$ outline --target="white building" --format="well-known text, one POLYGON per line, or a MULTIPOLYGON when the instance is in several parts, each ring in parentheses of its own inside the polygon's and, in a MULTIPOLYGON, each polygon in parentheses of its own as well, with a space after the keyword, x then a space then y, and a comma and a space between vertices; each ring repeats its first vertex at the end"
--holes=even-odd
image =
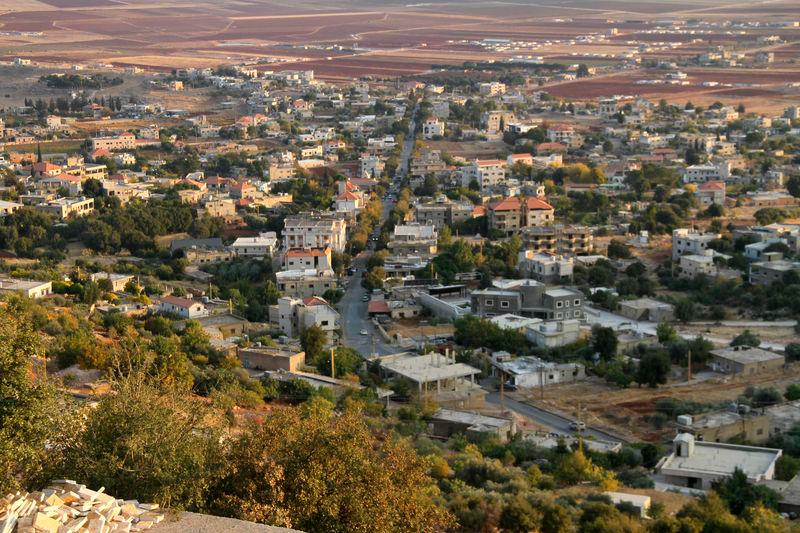
POLYGON ((462 185, 469 186, 471 182, 476 181, 482 192, 496 186, 506 182, 506 165, 504 161, 498 160, 481 160, 477 159, 470 164, 462 167, 462 185))
POLYGON ((52 283, 33 280, 16 279, 6 278, 0 278, 0 294, 7 293, 17 293, 33 299, 39 299, 52 293, 52 283))
POLYGON ((278 325, 282 332, 290 337, 298 337, 303 330, 315 325, 319 327, 330 336, 340 327, 340 314, 323 299, 319 297, 311 297, 303 299, 288 297, 281 297, 278 301, 278 325))
POLYGON ((159 299, 158 309, 159 313, 174 314, 184 318, 190 319, 200 317, 208 316, 208 310, 203 302, 196 300, 179 297, 171 295, 164 296, 159 299))
POLYGON ((445 131, 445 127, 444 123, 437 118, 428 118, 423 124, 422 132, 423 134, 423 138, 427 140, 433 139, 435 137, 439 137, 443 136, 445 131))
POLYGON ((277 246, 278 241, 276 232, 263 232, 255 237, 242 237, 238 238, 231 244, 230 248, 238 257, 248 257, 263 258, 272 256, 277 246))
POLYGON ((512 358, 505 352, 497 352, 492 355, 492 372, 494 376, 505 378, 506 382, 520 388, 529 388, 580 381, 585 379, 585 368, 581 364, 567 363, 562 364, 550 362, 531 356, 512 358))
POLYGON ((345 250, 346 242, 346 220, 327 214, 307 213, 297 215, 287 216, 284 221, 283 244, 284 249, 299 248, 322 248, 329 247, 334 251, 340 252, 345 250))
POLYGON ((750 483, 774 479, 776 461, 782 456, 782 450, 749 446, 698 441, 690 433, 679 433, 673 441, 673 452, 660 460, 655 468, 665 483, 701 490, 709 490, 714 482, 732 475, 737 468, 743 471, 750 483))
POLYGON ((682 255, 704 255, 709 243, 720 238, 720 234, 708 233, 700 233, 694 229, 682 228, 678 228, 673 231, 672 240, 672 257, 673 261, 677 261, 682 255))
POLYGON ((574 259, 554 254, 539 252, 532 250, 525 250, 518 253, 518 267, 521 276, 547 283, 557 283, 569 279, 573 275, 574 259))

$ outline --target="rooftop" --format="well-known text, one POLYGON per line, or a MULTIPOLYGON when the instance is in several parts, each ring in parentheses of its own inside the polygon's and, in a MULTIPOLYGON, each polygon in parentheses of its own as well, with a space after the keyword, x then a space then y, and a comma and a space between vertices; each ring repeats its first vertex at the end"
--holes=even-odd
POLYGON ((777 359, 784 359, 782 355, 758 348, 737 349, 733 348, 725 348, 727 349, 712 350, 710 353, 718 357, 724 358, 738 363, 745 364, 757 362, 762 362, 777 359))
POLYGON ((773 464, 781 456, 781 450, 751 446, 695 441, 693 451, 687 456, 672 454, 663 460, 661 469, 677 470, 689 473, 697 473, 701 475, 729 476, 738 467, 750 478, 760 478, 765 475, 773 464))
POLYGON ((462 378, 480 374, 480 370, 462 363, 454 363, 446 357, 438 353, 431 353, 418 356, 407 352, 382 357, 380 364, 383 369, 411 380, 417 383, 428 383, 447 379, 462 378))

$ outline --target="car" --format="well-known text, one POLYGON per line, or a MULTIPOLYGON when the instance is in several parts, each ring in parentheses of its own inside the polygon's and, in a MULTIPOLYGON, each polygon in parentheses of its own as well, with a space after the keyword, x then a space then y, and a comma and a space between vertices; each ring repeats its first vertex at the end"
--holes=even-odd
MULTIPOLYGON (((503 386, 504 391, 515 391, 517 390, 517 386, 511 381, 506 381, 503 386)), ((499 391, 501 387, 499 382, 495 385, 495 389, 499 391)))
POLYGON ((367 330, 366 329, 362 329, 360 332, 360 334, 365 336, 369 334, 367 330))
POLYGON ((367 302, 370 300, 370 296, 367 294, 366 294, 362 296, 362 301, 367 302))
POLYGON ((570 429, 577 431, 582 431, 586 429, 586 425, 584 422, 580 421, 572 421, 569 425, 570 429))

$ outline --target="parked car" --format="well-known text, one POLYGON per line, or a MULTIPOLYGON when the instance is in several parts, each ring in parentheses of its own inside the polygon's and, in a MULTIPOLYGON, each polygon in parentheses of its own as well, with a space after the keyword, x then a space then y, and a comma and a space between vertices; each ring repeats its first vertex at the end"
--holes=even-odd
POLYGON ((580 421, 574 421, 569 424, 570 429, 577 431, 582 431, 586 429, 586 425, 584 422, 580 421))

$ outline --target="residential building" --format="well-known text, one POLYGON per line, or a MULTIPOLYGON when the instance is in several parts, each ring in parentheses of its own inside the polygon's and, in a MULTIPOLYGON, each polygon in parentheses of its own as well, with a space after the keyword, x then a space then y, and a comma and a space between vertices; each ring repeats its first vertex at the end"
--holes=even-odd
POLYGON ((509 280, 501 282, 495 281, 494 287, 486 289, 473 291, 470 297, 472 313, 482 317, 490 317, 509 313, 529 317, 541 318, 546 320, 579 319, 583 318, 582 305, 584 298, 583 293, 575 289, 554 287, 549 289, 544 284, 534 280, 509 280))
POLYGON ((283 294, 297 298, 306 298, 323 294, 327 291, 337 287, 336 277, 333 271, 329 269, 318 269, 309 268, 307 269, 300 269, 280 271, 275 273, 278 289, 283 294))
POLYGON ((725 205, 726 185, 724 181, 709 181, 698 185, 695 193, 698 203, 702 206, 708 206, 714 204, 721 206, 725 205))
MULTIPOLYGON (((788 272, 795 272, 800 273, 800 262, 786 260, 782 259, 760 261, 754 262, 749 265, 749 274, 748 279, 751 284, 764 285, 770 285, 775 282, 783 280, 788 272)), ((768 257, 771 254, 763 254, 768 257)), ((782 256, 779 252, 777 255, 782 256)))
POLYGON ((783 368, 785 361, 785 356, 755 347, 736 346, 731 348, 712 350, 709 365, 714 371, 731 374, 750 375, 783 368))
POLYGON ((549 362, 533 356, 511 357, 505 352, 492 354, 492 375, 507 379, 508 383, 520 388, 532 388, 584 380, 586 376, 584 365, 572 363, 559 363, 549 362))
POLYGON ((340 315, 330 304, 321 297, 315 296, 302 299, 285 296, 278 299, 278 317, 277 322, 282 332, 289 337, 298 337, 306 328, 316 325, 326 332, 331 340, 333 335, 340 327, 340 315))
POLYGON ((438 232, 445 226, 453 227, 473 217, 474 206, 469 202, 457 202, 448 200, 444 195, 439 195, 434 202, 414 205, 415 219, 417 223, 424 225, 429 225, 434 226, 438 232))
POLYGON ((103 137, 99 137, 91 139, 91 150, 94 151, 99 149, 103 149, 111 151, 124 150, 136 150, 136 135, 126 132, 117 136, 103 137))
POLYGON ((499 82, 494 81, 492 82, 480 83, 479 88, 480 94, 491 96, 495 96, 500 95, 505 93, 507 89, 506 84, 499 82))
POLYGON ((481 125, 485 128, 487 132, 492 133, 503 131, 508 124, 514 122, 515 118, 514 114, 512 112, 499 110, 490 111, 484 112, 481 118, 481 125))
POLYGON ((90 279, 95 282, 103 281, 108 284, 108 286, 112 292, 123 292, 128 283, 132 282, 135 278, 133 275, 104 272, 98 272, 90 274, 90 279))
POLYGON ((573 258, 565 258, 564 256, 530 250, 525 250, 518 253, 518 269, 521 276, 550 284, 556 284, 568 281, 572 278, 574 262, 573 258))
POLYGON ((0 294, 7 293, 17 293, 32 299, 38 299, 52 294, 52 283, 33 280, 6 278, 0 278, 0 294))
POLYGON ((703 413, 696 416, 682 415, 677 418, 678 431, 692 434, 697 441, 714 442, 727 442, 735 440, 759 444, 768 440, 770 436, 770 417, 759 412, 753 412, 741 413, 736 410, 727 409, 718 411, 703 413))
POLYGON ((535 345, 539 347, 553 348, 565 346, 575 343, 581 338, 580 324, 580 320, 576 319, 570 319, 566 320, 540 321, 537 323, 528 325, 525 329, 525 337, 535 345))
POLYGON ((3 200, 0 200, 0 217, 5 216, 12 214, 25 205, 15 202, 3 200))
POLYGON ((520 233, 525 248, 534 252, 569 255, 588 255, 594 253, 594 238, 592 230, 585 226, 554 224, 544 226, 523 228, 520 233))
POLYGON ((682 277, 693 279, 699 275, 703 275, 711 277, 715 276, 718 271, 717 267, 714 262, 715 255, 713 250, 706 250, 701 254, 692 254, 684 255, 679 258, 679 264, 678 275, 682 277))
POLYGON ((259 344, 245 348, 237 348, 237 356, 241 363, 243 368, 250 370, 278 371, 295 372, 300 371, 305 364, 305 352, 291 349, 260 346, 259 344))
POLYGON ((438 249, 438 230, 432 225, 424 225, 417 223, 396 225, 388 245, 389 250, 395 255, 411 255, 430 256, 436 254, 438 249))
POLYGON ((200 317, 208 316, 208 310, 206 306, 202 301, 174 296, 172 295, 159 297, 158 310, 160 313, 177 315, 183 318, 190 319, 200 317))
POLYGON ((333 215, 325 213, 302 213, 302 214, 287 216, 284 221, 283 240, 284 249, 297 248, 321 248, 330 247, 333 251, 340 252, 344 251, 346 244, 346 221, 333 215))
POLYGON ((661 459, 655 468, 660 477, 665 483, 701 490, 709 490, 716 481, 731 476, 737 468, 743 471, 750 483, 774 479, 776 462, 782 455, 782 450, 749 446, 697 441, 690 433, 679 433, 673 441, 673 450, 671 454, 661 459))
POLYGON ((635 321, 647 321, 656 322, 671 321, 675 318, 673 305, 648 298, 641 298, 634 300, 627 300, 620 302, 618 314, 635 321))
POLYGON ((423 150, 419 156, 412 158, 410 166, 410 173, 411 177, 423 177, 429 174, 437 174, 447 169, 447 164, 441 159, 441 150, 423 150))
POLYGON ((432 139, 436 137, 443 137, 445 130, 445 124, 437 118, 433 117, 428 119, 424 122, 423 121, 422 130, 423 138, 427 140, 432 139))
POLYGON ((504 161, 498 160, 482 160, 476 159, 470 164, 462 167, 462 185, 468 186, 473 182, 477 182, 481 191, 486 191, 494 187, 505 183, 506 179, 506 166, 504 161))
POLYGON ((511 418, 506 418, 484 415, 470 412, 445 409, 439 409, 427 419, 429 430, 432 435, 440 438, 445 439, 457 434, 468 436, 482 437, 488 435, 496 437, 500 443, 508 442, 516 433, 516 422, 511 418))
POLYGON ((543 199, 531 197, 524 198, 516 197, 510 197, 489 204, 487 211, 488 226, 490 230, 500 231, 508 235, 516 233, 522 228, 527 227, 543 226, 554 222, 554 208, 543 199))
POLYGON ((230 245, 230 249, 239 257, 243 257, 264 258, 272 256, 277 247, 278 241, 276 232, 261 232, 258 236, 250 237, 239 237, 230 245))
POLYGON ((236 201, 230 198, 212 198, 203 202, 203 210, 205 214, 211 217, 218 217, 228 221, 233 220, 236 216, 236 201))
POLYGON ((54 215, 61 220, 65 220, 74 217, 83 216, 91 213, 94 209, 94 198, 59 198, 35 206, 36 209, 54 215))
POLYGON ((710 233, 701 233, 693 229, 681 228, 673 230, 672 239, 672 260, 677 261, 683 255, 691 254, 696 255, 703 255, 708 248, 709 243, 720 238, 720 234, 710 233))
POLYGON ((328 270, 332 269, 332 253, 330 247, 322 249, 293 249, 287 250, 284 256, 284 270, 312 269, 319 270, 328 270))

